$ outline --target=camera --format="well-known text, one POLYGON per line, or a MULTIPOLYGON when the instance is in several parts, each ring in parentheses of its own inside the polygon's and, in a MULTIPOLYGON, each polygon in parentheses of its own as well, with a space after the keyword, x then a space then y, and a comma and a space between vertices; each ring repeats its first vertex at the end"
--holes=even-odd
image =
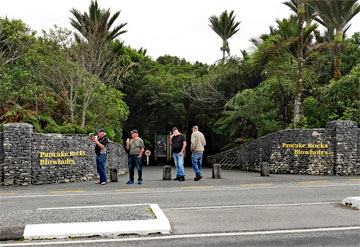
POLYGON ((90 133, 89 136, 90 139, 94 139, 95 138, 95 134, 94 133, 90 133))

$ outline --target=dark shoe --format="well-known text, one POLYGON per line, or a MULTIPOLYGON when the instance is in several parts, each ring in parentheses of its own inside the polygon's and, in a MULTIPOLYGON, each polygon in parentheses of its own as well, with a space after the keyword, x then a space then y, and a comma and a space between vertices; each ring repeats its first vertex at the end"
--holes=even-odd
POLYGON ((134 184, 134 181, 130 180, 126 183, 129 184, 134 184))
POLYGON ((196 176, 194 179, 194 181, 197 181, 203 178, 201 175, 200 176, 196 176))
POLYGON ((179 179, 178 175, 177 177, 172 180, 179 180, 179 179))
POLYGON ((143 184, 142 183, 142 179, 139 179, 138 182, 139 185, 143 184))
POLYGON ((183 176, 182 175, 179 179, 179 182, 185 181, 185 177, 183 176))

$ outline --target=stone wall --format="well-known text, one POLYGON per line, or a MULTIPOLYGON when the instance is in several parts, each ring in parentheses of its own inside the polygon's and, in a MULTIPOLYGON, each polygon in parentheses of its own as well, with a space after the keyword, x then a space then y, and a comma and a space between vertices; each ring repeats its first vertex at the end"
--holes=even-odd
POLYGON ((24 124, 19 123, 15 124, 4 124, 3 140, 4 156, 3 175, 4 184, 9 185, 31 185, 31 159, 28 157, 31 157, 31 138, 33 130, 33 126, 29 124, 24 124))
MULTIPOLYGON (((360 153, 360 128, 358 130, 358 138, 357 136, 358 142, 357 146, 358 148, 358 153, 360 153)), ((359 165, 360 167, 360 154, 358 156, 358 162, 357 160, 358 167, 356 168, 360 169, 359 165)))
MULTIPOLYGON (((89 141, 89 137, 85 135, 68 134, 64 135, 58 134, 36 134, 32 133, 32 126, 28 124, 10 124, 4 125, 3 142, 0 146, 4 148, 4 159, 0 168, 0 174, 3 174, 0 181, 3 185, 21 185, 75 182, 98 179, 98 174, 96 168, 95 143, 89 141)), ((122 146, 114 142, 110 142, 107 147, 107 154, 106 169, 109 176, 111 168, 117 168, 119 173, 124 173, 127 169, 127 154, 122 146)))
POLYGON ((224 165, 230 162, 229 166, 251 171, 259 171, 261 162, 266 162, 270 165, 270 173, 320 175, 347 175, 360 174, 360 130, 355 122, 351 121, 332 121, 327 124, 325 129, 308 129, 284 130, 273 133, 241 145, 239 147, 208 157, 209 163, 220 163, 224 165))
POLYGON ((0 132, 0 163, 3 163, 4 161, 4 152, 3 145, 1 145, 3 142, 3 134, 4 133, 0 132))
POLYGON ((278 132, 276 142, 273 143, 270 155, 269 155, 267 160, 269 163, 271 172, 276 173, 306 174, 309 175, 332 175, 334 172, 334 149, 331 138, 332 134, 332 130, 320 129, 314 129, 310 130, 286 130, 278 132), (295 144, 295 148, 290 145, 295 144))
POLYGON ((4 133, 0 132, 0 184, 4 183, 3 182, 4 172, 3 174, 4 158, 4 151, 2 143, 3 145, 3 134, 4 133))
POLYGON ((326 128, 331 129, 335 131, 334 138, 334 147, 335 151, 334 164, 335 162, 334 173, 340 175, 358 174, 360 171, 359 157, 360 153, 360 146, 358 146, 359 140, 359 130, 356 122, 348 121, 332 121, 326 124, 326 128))

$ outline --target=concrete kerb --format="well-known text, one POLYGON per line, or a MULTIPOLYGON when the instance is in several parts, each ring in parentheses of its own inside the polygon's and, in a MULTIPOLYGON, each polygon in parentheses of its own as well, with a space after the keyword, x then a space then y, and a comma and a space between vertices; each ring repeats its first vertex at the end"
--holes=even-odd
POLYGON ((76 237, 99 236, 115 236, 125 234, 132 234, 147 235, 152 233, 171 234, 171 226, 166 216, 157 204, 147 204, 155 215, 156 219, 144 220, 111 221, 97 222, 64 223, 52 224, 33 224, 22 226, 0 227, 1 233, 0 241, 26 239, 46 239, 59 238, 76 237))
POLYGON ((21 226, 1 226, 0 229, 0 241, 13 240, 18 240, 23 238, 24 233, 25 225, 21 226))

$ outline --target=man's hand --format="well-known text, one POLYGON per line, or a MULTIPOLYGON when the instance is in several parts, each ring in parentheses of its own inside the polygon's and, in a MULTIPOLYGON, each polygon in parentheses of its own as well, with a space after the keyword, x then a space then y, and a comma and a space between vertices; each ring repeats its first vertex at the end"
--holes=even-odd
POLYGON ((127 138, 126 143, 126 145, 129 145, 130 140, 128 139, 130 138, 127 138))
POLYGON ((95 142, 98 144, 100 143, 98 140, 98 136, 95 136, 94 141, 95 142))
POLYGON ((182 156, 183 154, 182 150, 179 154, 179 156, 182 156))

